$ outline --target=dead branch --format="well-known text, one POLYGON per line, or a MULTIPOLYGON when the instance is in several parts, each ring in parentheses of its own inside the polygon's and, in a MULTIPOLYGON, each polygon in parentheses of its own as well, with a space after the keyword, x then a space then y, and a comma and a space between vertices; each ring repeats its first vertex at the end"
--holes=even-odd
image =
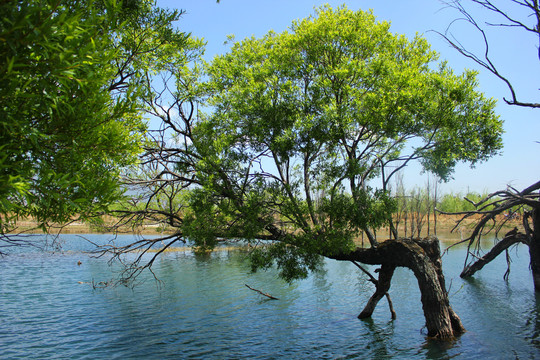
MULTIPOLYGON (((462 55, 470 59, 493 74, 505 83, 511 94, 511 99, 504 98, 505 102, 510 105, 534 108, 540 108, 540 103, 530 102, 524 102, 518 99, 517 93, 509 79, 499 71, 498 67, 493 63, 490 53, 490 46, 488 37, 485 31, 464 7, 460 0, 452 0, 450 1, 441 1, 448 7, 458 11, 462 17, 453 21, 448 27, 444 33, 434 31, 462 55), (458 21, 464 21, 473 26, 482 37, 484 45, 484 51, 483 55, 478 55, 467 49, 451 34, 451 27, 458 21)), ((509 12, 497 7, 490 0, 471 0, 475 3, 494 13, 501 17, 506 23, 492 24, 494 23, 485 23, 489 26, 510 27, 518 27, 524 29, 537 35, 540 41, 540 8, 537 0, 527 1, 529 0, 521 1, 514 0, 513 3, 528 8, 531 12, 530 16, 534 18, 535 22, 534 26, 528 26, 514 17, 508 15, 509 12)), ((540 48, 538 54, 540 58, 540 48)))
POLYGON ((487 264, 493 260, 500 254, 511 246, 518 243, 522 243, 527 244, 529 240, 527 236, 523 234, 518 232, 516 228, 511 231, 507 233, 505 237, 493 247, 490 251, 473 263, 466 266, 460 275, 462 278, 466 277, 471 276, 475 273, 483 268, 487 264))
POLYGON ((273 296, 256 289, 253 288, 246 284, 244 285, 251 290, 256 292, 262 295, 267 297, 272 300, 279 300, 279 299, 273 296))

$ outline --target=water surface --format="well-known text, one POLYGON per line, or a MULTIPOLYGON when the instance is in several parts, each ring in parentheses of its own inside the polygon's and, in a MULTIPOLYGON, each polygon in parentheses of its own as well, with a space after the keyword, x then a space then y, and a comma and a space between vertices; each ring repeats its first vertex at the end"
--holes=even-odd
MULTIPOLYGON (((465 252, 464 247, 451 250, 443 259, 447 284, 450 288, 451 302, 468 331, 455 342, 427 341, 419 293, 415 277, 407 269, 397 269, 390 292, 398 318, 392 322, 386 301, 381 301, 371 320, 360 321, 356 317, 374 291, 373 286, 355 266, 346 262, 326 261, 323 271, 291 285, 279 279, 275 271, 251 273, 243 252, 222 250, 206 256, 197 256, 189 252, 165 253, 155 264, 153 269, 160 282, 156 282, 151 274, 145 272, 134 289, 123 287, 94 289, 92 285, 113 278, 118 267, 109 265, 106 258, 93 258, 83 252, 89 245, 72 235, 64 237, 63 252, 44 252, 26 249, 0 259, 0 359, 37 358, 41 359, 154 358, 254 359, 301 358, 354 359, 540 359, 540 330, 539 303, 534 294, 525 246, 512 251, 513 262, 509 282, 502 281, 506 266, 504 258, 489 265, 471 280, 465 281, 459 278, 465 252), (245 284, 275 296, 280 300, 270 300, 246 288, 245 284)), ((95 241, 104 241, 103 235, 88 235, 95 241)))

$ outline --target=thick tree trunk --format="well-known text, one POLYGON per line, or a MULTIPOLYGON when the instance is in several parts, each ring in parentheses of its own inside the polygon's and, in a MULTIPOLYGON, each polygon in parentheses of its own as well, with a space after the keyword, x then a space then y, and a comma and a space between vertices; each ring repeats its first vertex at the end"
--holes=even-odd
POLYGON ((439 241, 434 238, 428 239, 418 243, 426 252, 435 268, 438 278, 441 289, 444 291, 444 298, 446 302, 447 306, 452 327, 453 330, 459 334, 460 334, 466 331, 458 315, 454 311, 451 307, 449 303, 448 294, 446 290, 445 280, 442 268, 442 260, 440 254, 440 246, 439 241))
POLYGON ((374 307, 390 287, 390 281, 395 267, 406 267, 412 270, 417 279, 421 294, 421 299, 429 337, 444 339, 449 339, 462 334, 465 330, 459 318, 450 306, 441 265, 439 242, 435 239, 413 240, 399 239, 401 240, 389 240, 379 244, 377 248, 364 249, 358 248, 352 252, 335 255, 330 257, 339 260, 350 260, 375 265, 382 265, 378 286, 376 291, 366 306, 360 317, 366 317, 373 312, 374 307))
POLYGON ((423 241, 418 243, 426 253, 427 257, 430 261, 426 261, 426 256, 420 256, 418 260, 413 261, 411 268, 417 278, 421 293, 421 298, 428 331, 428 336, 443 339, 448 339, 463 333, 465 330, 459 318, 450 306, 447 292, 445 286, 444 276, 442 270, 442 262, 440 256, 440 250, 438 241, 423 241))
POLYGON ((532 215, 531 213, 533 227, 529 245, 530 265, 533 277, 534 287, 536 292, 540 292, 540 209, 538 208, 532 210, 532 215))

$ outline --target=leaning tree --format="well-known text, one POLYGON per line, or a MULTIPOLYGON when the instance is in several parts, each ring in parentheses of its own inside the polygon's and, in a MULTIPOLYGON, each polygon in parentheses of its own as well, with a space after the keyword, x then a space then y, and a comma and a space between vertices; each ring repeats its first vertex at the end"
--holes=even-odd
MULTIPOLYGON (((476 202, 470 201, 475 206, 475 210, 462 213, 463 217, 456 226, 460 225, 464 220, 474 215, 481 215, 480 219, 476 224, 470 236, 462 241, 468 243, 468 254, 461 276, 466 277, 471 276, 502 253, 506 253, 508 268, 504 277, 507 278, 510 268, 508 250, 511 246, 521 243, 529 246, 530 264, 535 290, 540 292, 540 182, 537 182, 520 191, 510 186, 505 190, 497 191, 476 202), (482 237, 489 233, 494 233, 497 239, 514 213, 523 213, 521 229, 515 228, 503 235, 501 240, 496 243, 488 252, 482 253, 480 244, 482 237)), ((464 1, 445 2, 445 4, 459 12, 461 20, 472 26, 481 36, 484 47, 481 55, 466 48, 452 35, 453 23, 447 29, 445 33, 440 33, 447 42, 460 53, 493 74, 503 82, 510 92, 510 98, 503 98, 508 105, 530 108, 540 108, 540 103, 528 99, 524 101, 513 84, 511 77, 500 70, 492 56, 489 39, 485 27, 497 27, 532 35, 536 42, 536 48, 540 42, 540 8, 538 0, 514 0, 505 4, 502 8, 498 2, 487 0, 472 0, 470 1, 497 18, 496 22, 486 22, 484 26, 479 23, 463 5, 464 1)), ((536 53, 540 61, 540 49, 536 53)))
POLYGON ((313 16, 293 23, 289 31, 268 34, 260 39, 250 38, 234 44, 229 53, 216 57, 210 64, 181 64, 169 74, 163 73, 164 85, 149 80, 148 112, 161 121, 161 127, 149 132, 140 169, 125 176, 132 189, 133 199, 116 212, 121 224, 153 221, 171 226, 175 232, 158 239, 145 239, 123 246, 108 245, 101 250, 118 256, 140 250, 126 271, 126 280, 149 267, 162 252, 180 242, 190 244, 200 251, 210 249, 220 242, 237 239, 249 243, 253 270, 276 266, 286 280, 303 277, 320 266, 322 257, 353 262, 365 272, 361 264, 380 265, 377 278, 370 276, 377 289, 359 317, 369 317, 379 300, 387 294, 395 267, 410 268, 418 280, 429 337, 449 338, 464 332, 462 324, 450 306, 442 272, 438 241, 431 239, 378 241, 373 230, 390 223, 395 203, 389 195, 388 185, 393 176, 410 162, 419 160, 426 169, 446 179, 458 161, 474 163, 489 158, 501 148, 501 122, 494 113, 494 102, 475 90, 476 80, 473 71, 457 75, 444 63, 436 65, 437 55, 421 36, 410 39, 390 33, 388 22, 376 22, 372 13, 322 7, 313 16), (359 247, 357 240, 365 235, 369 241, 369 247, 359 247))

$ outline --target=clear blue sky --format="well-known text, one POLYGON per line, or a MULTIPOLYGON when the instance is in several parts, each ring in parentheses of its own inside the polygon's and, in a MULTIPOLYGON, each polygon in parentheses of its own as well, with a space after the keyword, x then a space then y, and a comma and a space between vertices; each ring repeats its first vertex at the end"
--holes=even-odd
MULTIPOLYGON (((379 0, 333 1, 298 0, 223 0, 218 4, 213 0, 158 0, 158 6, 179 9, 187 11, 177 25, 182 30, 204 39, 207 43, 205 57, 209 60, 215 55, 225 53, 229 46, 224 45, 227 35, 234 34, 237 41, 250 36, 260 37, 272 30, 279 32, 286 30, 294 20, 306 17, 313 13, 313 8, 327 3, 334 7, 344 4, 351 9, 372 9, 378 20, 391 21, 391 31, 411 37, 418 33, 423 35, 457 73, 466 68, 479 70, 480 91, 498 100, 497 112, 505 122, 504 146, 503 153, 472 169, 467 165, 459 165, 456 169, 453 180, 440 186, 443 191, 466 192, 467 190, 480 192, 504 189, 509 184, 520 189, 540 180, 540 111, 506 105, 502 99, 510 95, 504 84, 489 73, 459 54, 431 30, 443 32, 451 22, 459 16, 455 11, 446 8, 437 0, 415 0, 401 1, 379 0)), ((496 65, 513 83, 523 101, 540 102, 540 64, 536 52, 538 39, 519 30, 505 29, 490 30, 491 48, 496 65)), ((480 49, 482 43, 479 35, 463 22, 453 24, 453 34, 470 49, 480 49)), ((405 174, 406 187, 424 186, 427 174, 419 175, 419 167, 410 167, 405 174)), ((471 7, 478 19, 485 20, 488 13, 484 11, 476 11, 471 7)))

